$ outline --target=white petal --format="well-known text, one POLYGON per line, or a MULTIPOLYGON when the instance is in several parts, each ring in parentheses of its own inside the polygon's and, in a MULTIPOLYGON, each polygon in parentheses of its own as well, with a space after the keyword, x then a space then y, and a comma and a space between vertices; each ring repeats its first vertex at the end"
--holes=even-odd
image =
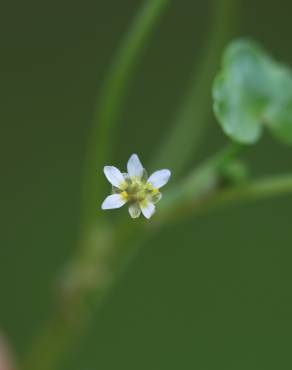
POLYGON ((141 212, 141 210, 138 204, 136 203, 129 205, 129 212, 131 217, 134 218, 138 218, 140 216, 141 212))
POLYGON ((125 180, 123 175, 122 174, 116 167, 112 166, 105 166, 104 169, 104 173, 110 183, 114 186, 120 188, 121 185, 124 184, 125 180))
POLYGON ((156 188, 160 188, 166 184, 168 182, 171 175, 171 173, 169 170, 165 169, 154 172, 149 178, 148 181, 156 190, 156 188))
POLYGON ((135 154, 133 154, 129 159, 127 164, 127 168, 128 172, 131 177, 136 177, 141 178, 143 174, 143 167, 137 155, 135 154))
POLYGON ((155 211, 155 207, 153 203, 149 202, 148 201, 146 205, 144 204, 140 204, 141 208, 141 210, 144 216, 148 219, 153 215, 155 211))
POLYGON ((122 198, 120 194, 114 194, 107 197, 102 204, 101 208, 104 210, 110 209, 114 209, 122 207, 126 202, 126 200, 122 198))

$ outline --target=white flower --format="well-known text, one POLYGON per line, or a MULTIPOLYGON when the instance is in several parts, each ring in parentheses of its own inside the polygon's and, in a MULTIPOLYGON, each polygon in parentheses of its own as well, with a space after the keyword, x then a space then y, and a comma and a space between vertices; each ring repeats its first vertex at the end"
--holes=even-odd
POLYGON ((171 174, 169 170, 165 169, 154 172, 148 179, 146 170, 143 167, 137 155, 133 154, 129 159, 127 165, 127 173, 121 173, 116 167, 110 166, 104 166, 104 174, 113 187, 112 190, 113 194, 107 197, 102 204, 101 208, 104 210, 119 208, 128 202, 130 216, 133 218, 138 218, 142 212, 144 216, 148 219, 155 213, 155 204, 161 199, 162 195, 159 190, 163 186, 168 182, 171 174))

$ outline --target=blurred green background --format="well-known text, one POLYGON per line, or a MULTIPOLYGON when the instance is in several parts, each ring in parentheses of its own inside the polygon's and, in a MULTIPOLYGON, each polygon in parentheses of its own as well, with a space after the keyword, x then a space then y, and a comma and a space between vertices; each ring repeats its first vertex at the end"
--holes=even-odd
MULTIPOLYGON (((18 355, 23 354, 40 325, 45 321, 53 305, 54 285, 62 267, 76 248, 81 206, 81 189, 86 147, 97 93, 117 47, 142 1, 124 0, 70 2, 53 0, 49 2, 28 1, 6 4, 1 27, 5 36, 1 48, 1 84, 3 95, 1 107, 2 145, 2 207, 4 223, 1 236, 0 275, 0 328, 18 355)), ((146 370, 197 369, 247 370, 291 369, 292 313, 292 270, 291 197, 287 197, 221 209, 199 217, 193 217, 163 228, 159 234, 146 243, 129 268, 121 278, 75 351, 66 357, 60 369, 146 370)), ((198 62, 210 19, 209 1, 174 0, 167 9, 139 67, 113 142, 114 164, 124 168, 130 153, 138 152, 145 165, 167 130, 189 80, 194 64, 198 62)), ((242 0, 236 35, 247 36, 257 40, 278 59, 292 65, 291 30, 292 1, 242 0)), ((257 175, 291 171, 292 150, 279 144, 266 135, 257 146, 247 151, 245 157, 251 165, 251 173, 257 175)), ((214 119, 193 162, 194 166, 228 142, 214 119)))

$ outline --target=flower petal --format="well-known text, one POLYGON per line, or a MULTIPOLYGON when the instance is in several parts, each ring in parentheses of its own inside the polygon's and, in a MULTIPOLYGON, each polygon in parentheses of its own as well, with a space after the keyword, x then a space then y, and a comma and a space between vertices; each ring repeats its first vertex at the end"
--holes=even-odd
POLYGON ((144 169, 143 170, 143 174, 141 178, 142 183, 146 184, 149 176, 148 175, 147 171, 144 169))
POLYGON ((120 188, 125 182, 124 176, 122 174, 116 167, 112 166, 105 166, 104 169, 104 173, 109 182, 114 186, 120 188))
POLYGON ((154 204, 158 203, 161 199, 162 197, 162 193, 158 192, 157 194, 153 195, 151 195, 151 202, 154 204))
POLYGON ((141 212, 141 210, 138 203, 134 203, 129 206, 129 212, 131 217, 134 218, 138 218, 140 216, 141 212))
POLYGON ((127 164, 127 168, 128 172, 131 177, 136 177, 141 178, 143 174, 143 167, 137 155, 135 154, 133 154, 129 159, 127 164))
POLYGON ((119 194, 114 194, 107 197, 102 204, 101 208, 104 210, 110 209, 114 209, 122 207, 126 202, 126 200, 119 194))
POLYGON ((171 175, 171 173, 168 169, 165 169, 154 172, 149 178, 148 181, 155 189, 160 188, 166 184, 168 182, 171 175))
POLYGON ((155 211, 155 207, 153 203, 149 202, 148 201, 145 205, 144 201, 143 203, 140 203, 141 210, 144 216, 148 219, 153 215, 155 211))

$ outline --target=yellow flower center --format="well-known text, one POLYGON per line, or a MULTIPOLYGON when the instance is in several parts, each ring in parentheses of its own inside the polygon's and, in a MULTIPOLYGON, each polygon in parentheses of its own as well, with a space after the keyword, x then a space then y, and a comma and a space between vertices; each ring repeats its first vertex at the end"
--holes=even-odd
POLYGON ((151 184, 144 181, 138 178, 128 178, 125 183, 122 187, 120 191, 118 191, 121 197, 126 201, 133 203, 137 202, 142 203, 148 202, 151 198, 151 197, 156 195, 159 194, 159 189, 153 187, 151 184))
POLYGON ((128 193, 126 191, 122 191, 120 194, 120 196, 121 196, 123 200, 127 201, 128 199, 128 193))

